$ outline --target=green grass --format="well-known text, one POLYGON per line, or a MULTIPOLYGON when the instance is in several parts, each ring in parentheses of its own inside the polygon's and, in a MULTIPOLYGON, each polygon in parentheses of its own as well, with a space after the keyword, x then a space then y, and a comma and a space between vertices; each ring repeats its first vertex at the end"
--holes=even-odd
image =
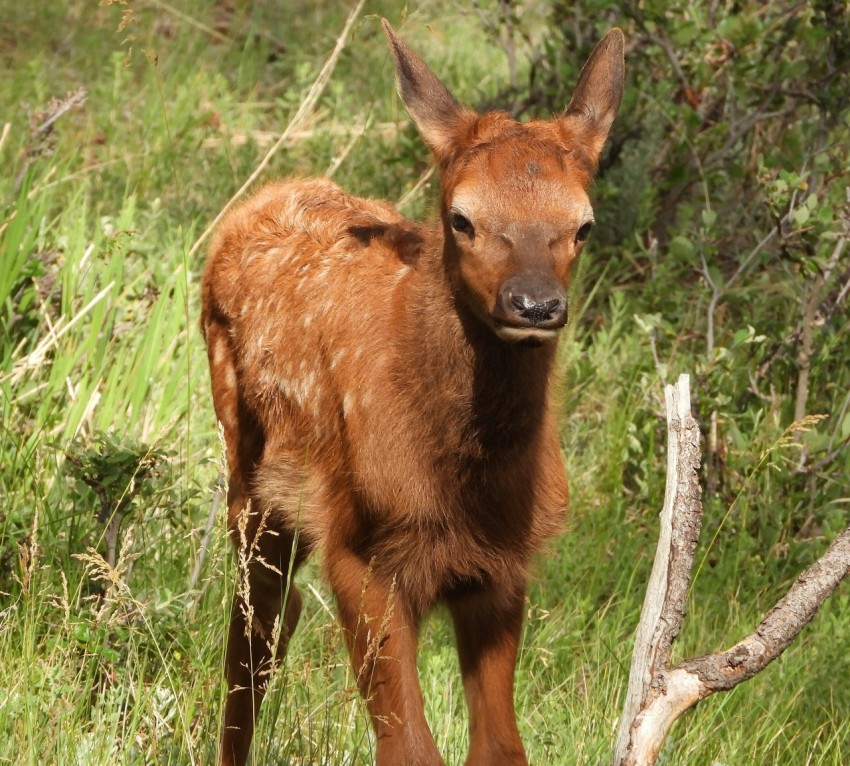
MULTIPOLYGON (((0 57, 6 71, 0 105, 0 269, 0 498, 0 764, 212 763, 223 701, 222 666, 234 564, 217 505, 222 459, 197 321, 202 257, 188 258, 193 244, 291 118, 331 50, 349 9, 347 4, 162 2, 29 4, 0 1, 0 57), (48 135, 36 133, 50 101, 81 88, 86 102, 59 117, 48 135), (117 562, 106 565, 108 518, 117 506, 123 515, 117 562), (125 7, 131 24, 118 29, 125 7)), ((570 529, 539 563, 517 675, 517 708, 530 759, 534 764, 599 764, 608 762, 630 658, 631 640, 654 550, 656 517, 664 494, 664 454, 661 391, 646 333, 635 323, 635 290, 607 285, 603 269, 590 265, 583 278, 584 292, 592 295, 594 322, 578 322, 563 355, 569 371, 562 442, 573 494, 570 529)), ((334 179, 355 193, 397 200, 414 187, 429 167, 426 153, 395 97, 390 63, 375 15, 387 15, 462 98, 474 103, 494 97, 507 78, 507 64, 476 18, 449 0, 413 5, 368 2, 317 109, 300 135, 274 157, 262 180, 286 174, 323 174, 343 152, 334 179)), ((709 700, 675 726, 662 757, 665 764, 840 764, 850 762, 850 621, 845 587, 779 661, 745 687, 709 700)), ((306 603, 298 633, 266 699, 253 751, 255 763, 358 764, 371 762, 371 734, 332 614, 332 597, 313 564, 298 575, 306 603)), ((792 537, 780 523, 774 545, 747 534, 739 513, 764 514, 763 502, 775 502, 770 469, 762 467, 741 490, 740 510, 717 532, 726 508, 710 504, 698 560, 709 553, 693 589, 678 656, 715 650, 743 637, 826 542, 792 537)), ((419 664, 429 721, 448 764, 462 763, 467 739, 462 690, 448 622, 439 610, 424 626, 419 664)), ((756 458, 789 423, 785 420, 746 432, 741 453, 756 458)), ((404 212, 422 216, 433 200, 433 180, 410 198, 404 212)), ((691 361, 683 351, 665 362, 686 372, 691 361)), ((545 23, 543 3, 530 9, 545 23)), ((683 323, 695 312, 683 303, 683 323)))

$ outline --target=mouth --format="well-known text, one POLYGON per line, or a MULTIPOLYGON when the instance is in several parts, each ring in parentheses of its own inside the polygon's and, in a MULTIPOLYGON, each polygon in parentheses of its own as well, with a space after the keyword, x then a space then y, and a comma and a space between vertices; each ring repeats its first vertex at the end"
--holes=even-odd
POLYGON ((554 342, 558 337, 561 328, 543 328, 536 326, 520 326, 506 324, 496 321, 493 327, 495 334, 502 340, 506 342, 520 345, 524 347, 537 347, 546 343, 554 342))

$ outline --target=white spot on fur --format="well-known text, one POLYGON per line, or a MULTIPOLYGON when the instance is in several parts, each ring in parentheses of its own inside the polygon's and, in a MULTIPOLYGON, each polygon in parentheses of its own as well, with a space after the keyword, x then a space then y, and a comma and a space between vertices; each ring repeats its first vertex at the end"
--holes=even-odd
POLYGON ((282 392, 286 398, 293 399, 293 386, 291 381, 287 378, 278 378, 276 382, 277 386, 282 392))
POLYGON ((226 342, 220 338, 215 343, 213 349, 213 365, 216 366, 220 364, 224 359, 227 351, 226 342))
POLYGON ((269 369, 262 369, 258 379, 261 387, 266 388, 276 384, 280 387, 279 381, 275 376, 274 372, 269 369))
POLYGON ((275 260, 278 265, 288 260, 290 255, 290 251, 286 249, 278 247, 274 247, 268 251, 268 255, 275 260))
POLYGON ((296 381, 293 386, 293 396, 298 405, 303 408, 310 399, 313 394, 316 379, 316 375, 315 371, 311 371, 310 373, 296 381))
POLYGON ((345 348, 340 348, 332 355, 330 363, 330 368, 335 369, 338 364, 342 361, 347 352, 345 348))
POLYGON ((224 383, 227 388, 232 389, 236 387, 236 373, 233 365, 230 364, 226 366, 224 373, 224 383))
POLYGON ((323 394, 320 388, 315 388, 313 394, 311 410, 314 418, 320 418, 323 401, 323 394))
POLYGON ((343 414, 344 418, 348 418, 350 413, 354 406, 354 395, 350 392, 346 392, 343 398, 343 414))
POLYGON ((298 406, 302 408, 306 397, 303 385, 303 381, 299 379, 292 383, 292 397, 298 405, 298 406))

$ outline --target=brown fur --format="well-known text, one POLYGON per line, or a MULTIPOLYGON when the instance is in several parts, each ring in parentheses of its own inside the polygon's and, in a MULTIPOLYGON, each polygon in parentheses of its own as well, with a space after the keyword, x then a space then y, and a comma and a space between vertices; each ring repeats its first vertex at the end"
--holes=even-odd
MULTIPOLYGON (((468 764, 525 764, 511 698, 529 561, 562 524, 569 494, 558 443, 552 391, 554 342, 528 348, 501 338, 493 310, 501 284, 517 273, 540 270, 565 287, 581 245, 574 236, 590 210, 585 193, 609 124, 592 129, 584 116, 521 125, 503 114, 478 115, 457 105, 425 66, 387 27, 406 104, 441 165, 443 185, 442 221, 431 228, 407 221, 387 203, 354 198, 326 180, 299 180, 270 184, 224 219, 212 243, 203 284, 203 327, 208 349, 216 414, 224 427, 230 471, 229 520, 234 542, 248 559, 251 613, 243 594, 235 599, 227 659, 228 693, 221 756, 223 764, 244 764, 273 651, 270 643, 286 592, 280 651, 299 620, 300 595, 283 573, 315 551, 334 591, 357 677, 373 718, 380 766, 442 763, 424 719, 415 666, 416 634, 420 618, 438 602, 446 602, 454 619, 470 717, 471 744, 468 764), (455 194, 464 189, 474 202, 475 240, 453 232, 446 219, 455 194)), ((614 99, 591 80, 582 99, 597 111, 614 99)), ((622 62, 622 39, 608 37, 609 57, 622 62)))

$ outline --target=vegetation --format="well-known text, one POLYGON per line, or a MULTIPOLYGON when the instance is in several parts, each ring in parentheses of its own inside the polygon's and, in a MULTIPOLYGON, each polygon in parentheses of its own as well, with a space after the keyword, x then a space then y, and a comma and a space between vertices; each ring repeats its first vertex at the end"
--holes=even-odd
MULTIPOLYGON (((316 107, 272 157, 262 177, 326 173, 355 193, 397 200, 409 216, 425 215, 434 190, 426 152, 394 94, 391 65, 375 16, 385 14, 465 102, 510 109, 525 118, 561 109, 594 42, 612 25, 623 26, 628 43, 628 89, 595 189, 597 223, 576 288, 565 362, 563 449, 572 480, 571 527, 540 563, 516 680, 520 726, 533 764, 598 764, 609 758, 664 487, 662 383, 690 371, 705 444, 706 519, 681 652, 711 651, 742 636, 849 520, 850 384, 848 217, 850 13, 843 2, 544 2, 415 3, 369 0, 316 107)), ((209 763, 214 757, 223 693, 221 666, 234 566, 221 519, 222 461, 197 318, 202 254, 192 248, 207 225, 256 167, 305 99, 350 10, 349 3, 120 0, 31 3, 0 0, 0 55, 5 73, 0 110, 0 763, 209 763)), ((850 762, 850 595, 844 586, 786 655, 748 685, 705 704, 672 731, 664 764, 840 764, 850 762)), ((368 726, 332 615, 332 598, 314 567, 302 572, 305 611, 284 668, 274 678, 254 747, 256 763, 369 764, 368 726)), ((429 720, 448 764, 461 763, 467 738, 462 692, 449 626, 438 612, 423 629, 420 663, 429 720)))

